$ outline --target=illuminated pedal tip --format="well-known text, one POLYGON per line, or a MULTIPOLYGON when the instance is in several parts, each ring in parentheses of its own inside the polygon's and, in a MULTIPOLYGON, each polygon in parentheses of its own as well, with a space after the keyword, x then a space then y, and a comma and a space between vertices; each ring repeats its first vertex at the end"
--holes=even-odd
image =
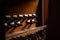
POLYGON ((32 19, 32 23, 33 22, 36 20, 32 19))
POLYGON ((29 20, 27 20, 27 22, 32 22, 29 20))
POLYGON ((9 24, 5 23, 3 24, 6 26, 9 24))
POLYGON ((29 16, 32 16, 32 14, 29 14, 29 16))
POLYGON ((36 14, 33 14, 33 16, 36 16, 36 14))
POLYGON ((5 17, 10 18, 11 16, 10 15, 6 15, 5 17))
POLYGON ((13 25, 16 23, 12 22, 9 24, 13 25))
POLYGON ((19 17, 23 17, 23 15, 19 15, 19 17))
POLYGON ((28 17, 28 14, 25 14, 25 17, 28 17))
POLYGON ((18 21, 17 24, 20 24, 22 22, 18 21))
POLYGON ((13 15, 13 17, 19 17, 17 15, 13 15))

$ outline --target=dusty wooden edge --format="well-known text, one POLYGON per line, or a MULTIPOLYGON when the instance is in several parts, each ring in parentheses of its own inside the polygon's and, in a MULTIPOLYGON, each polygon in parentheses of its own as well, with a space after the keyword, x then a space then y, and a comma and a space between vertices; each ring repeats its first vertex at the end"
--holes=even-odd
POLYGON ((40 27, 28 29, 16 32, 15 32, 11 34, 6 35, 6 38, 12 36, 19 34, 20 34, 31 31, 36 30, 37 30, 41 29, 42 31, 42 28, 47 27, 47 25, 45 25, 40 27))

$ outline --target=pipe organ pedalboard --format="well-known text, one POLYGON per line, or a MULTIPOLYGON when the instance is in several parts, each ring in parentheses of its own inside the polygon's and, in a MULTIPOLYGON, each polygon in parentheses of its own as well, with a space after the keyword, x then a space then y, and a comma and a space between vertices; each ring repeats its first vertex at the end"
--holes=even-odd
MULTIPOLYGON (((21 6, 19 6, 19 9, 20 7, 23 9, 22 11, 17 10, 18 6, 17 7, 13 7, 13 8, 16 8, 17 12, 15 13, 15 11, 14 10, 11 11, 11 10, 9 9, 10 7, 9 8, 6 8, 5 12, 6 11, 4 16, 4 24, 3 24, 5 28, 5 38, 6 40, 45 40, 46 37, 46 28, 47 28, 47 25, 41 25, 41 26, 37 26, 38 23, 41 24, 41 22, 40 22, 41 20, 38 21, 39 18, 40 16, 37 15, 37 13, 36 13, 36 8, 37 8, 38 1, 36 0, 36 4, 35 4, 35 1, 30 3, 30 2, 27 2, 28 3, 26 6, 26 2, 25 5, 21 5, 21 6), (27 9, 26 10, 24 9, 26 7, 27 9), (20 14, 18 12, 22 12, 20 14), (8 13, 11 12, 11 14, 8 13), (29 10, 28 12, 27 10, 29 10), (25 6, 25 7, 22 6, 25 6), (28 5, 28 4, 30 4, 28 5), (13 12, 14 11, 14 13, 13 12), (25 12, 27 12, 25 13, 25 12), (24 10, 25 10, 25 11, 24 10), (15 14, 14 14, 15 13, 15 14)), ((41 12, 38 12, 41 13, 41 12)), ((8 2, 8 3, 10 3, 8 2)), ((8 5, 7 5, 8 6, 8 5)), ((40 15, 40 14, 39 15, 40 15)))
POLYGON ((38 18, 38 14, 37 16, 34 12, 33 14, 26 14, 12 15, 6 15, 4 16, 5 20, 4 20, 5 34, 6 40, 41 40, 45 39, 46 35, 46 30, 44 30, 46 27, 46 25, 38 27, 36 27, 36 25, 38 22, 36 18, 38 18))

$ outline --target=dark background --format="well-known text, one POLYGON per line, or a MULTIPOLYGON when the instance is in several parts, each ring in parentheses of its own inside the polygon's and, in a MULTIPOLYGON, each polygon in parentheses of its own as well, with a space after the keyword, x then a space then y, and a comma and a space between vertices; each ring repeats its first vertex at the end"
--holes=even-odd
POLYGON ((42 0, 40 0, 38 4, 38 5, 36 12, 37 16, 38 15, 37 19, 38 23, 37 22, 37 27, 42 26, 42 0))
POLYGON ((60 14, 59 16, 60 12, 60 7, 59 0, 49 0, 49 9, 48 20, 48 24, 47 22, 48 26, 47 31, 47 36, 48 40, 59 40, 60 38, 60 14))
MULTIPOLYGON (((48 24, 47 32, 47 36, 46 40, 59 40, 60 38, 60 16, 59 18, 60 14, 59 16, 60 10, 59 6, 60 8, 59 1, 57 0, 49 0, 49 10, 48 19, 47 26, 48 24)), ((4 40, 5 37, 4 36, 5 33, 4 32, 3 22, 4 18, 3 19, 4 13, 3 6, 4 8, 3 4, 4 6, 4 0, 0 0, 0 40, 4 40)))

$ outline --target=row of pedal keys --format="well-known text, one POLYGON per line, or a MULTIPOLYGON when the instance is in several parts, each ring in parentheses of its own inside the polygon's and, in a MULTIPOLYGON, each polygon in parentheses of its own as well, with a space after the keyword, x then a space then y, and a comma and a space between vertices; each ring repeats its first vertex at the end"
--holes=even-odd
MULTIPOLYGON (((10 16, 12 15, 6 15, 6 20, 9 21, 3 24, 6 26, 11 27, 18 26, 19 25, 20 27, 21 23, 19 20, 24 19, 24 16, 27 18, 28 18, 28 16, 32 17, 32 14, 28 14, 30 15, 26 14, 24 15, 14 15, 10 16), (10 21, 10 23, 8 22, 10 21), (18 25, 16 25, 16 24, 17 24, 18 25), (9 25, 10 25, 11 26, 9 26, 9 25)), ((34 13, 33 15, 35 15, 34 13)), ((29 21, 29 20, 28 19, 28 21, 29 21)), ((32 21, 31 20, 31 22, 32 22, 32 21)))
POLYGON ((32 18, 36 18, 38 16, 35 14, 29 14, 29 17, 32 18))
POLYGON ((16 19, 15 20, 19 19, 23 19, 25 17, 26 18, 31 17, 29 18, 36 17, 36 14, 23 14, 25 15, 20 14, 18 15, 14 15, 10 16, 12 15, 7 15, 5 16, 7 21, 8 20, 14 19, 12 20, 16 19))
POLYGON ((27 20, 26 23, 29 24, 37 23, 37 20, 36 22, 33 18, 32 20, 27 20))
POLYGON ((14 22, 6 23, 4 23, 4 26, 9 28, 18 26, 22 26, 22 25, 20 21, 16 22, 12 21, 14 22))

